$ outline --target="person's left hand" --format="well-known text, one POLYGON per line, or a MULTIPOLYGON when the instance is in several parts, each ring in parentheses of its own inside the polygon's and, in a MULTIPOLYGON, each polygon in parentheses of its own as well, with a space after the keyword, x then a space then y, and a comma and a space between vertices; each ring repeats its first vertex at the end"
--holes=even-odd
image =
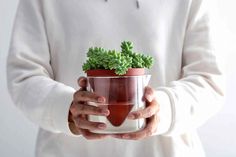
POLYGON ((146 102, 146 108, 141 110, 135 111, 130 113, 127 118, 129 119, 136 120, 141 118, 145 118, 146 120, 146 125, 144 128, 144 129, 134 132, 129 133, 117 134, 112 135, 112 137, 118 138, 120 139, 135 140, 139 140, 152 135, 156 132, 159 120, 159 118, 157 114, 159 111, 159 105, 155 97, 154 90, 150 87, 146 87, 145 89, 144 98, 146 102))

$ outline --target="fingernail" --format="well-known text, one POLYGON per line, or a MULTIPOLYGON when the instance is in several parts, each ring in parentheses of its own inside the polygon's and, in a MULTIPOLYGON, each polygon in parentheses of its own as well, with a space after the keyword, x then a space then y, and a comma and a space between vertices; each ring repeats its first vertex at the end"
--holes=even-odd
POLYGON ((104 124, 99 124, 98 127, 100 129, 105 129, 106 127, 106 125, 104 124))
POLYGON ((105 100, 105 98, 101 97, 99 97, 98 100, 98 102, 104 102, 105 100))

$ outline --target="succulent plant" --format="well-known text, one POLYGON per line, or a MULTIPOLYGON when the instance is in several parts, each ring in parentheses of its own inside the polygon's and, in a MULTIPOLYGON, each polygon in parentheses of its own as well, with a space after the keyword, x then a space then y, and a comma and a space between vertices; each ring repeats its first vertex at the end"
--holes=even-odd
POLYGON ((151 68, 152 65, 154 60, 153 57, 139 53, 133 52, 133 43, 129 41, 123 41, 121 44, 121 52, 114 50, 105 50, 104 48, 98 47, 90 47, 87 53, 87 60, 83 65, 83 70, 86 71, 96 69, 100 69, 115 70, 116 75, 124 75, 130 67, 131 68, 151 68))

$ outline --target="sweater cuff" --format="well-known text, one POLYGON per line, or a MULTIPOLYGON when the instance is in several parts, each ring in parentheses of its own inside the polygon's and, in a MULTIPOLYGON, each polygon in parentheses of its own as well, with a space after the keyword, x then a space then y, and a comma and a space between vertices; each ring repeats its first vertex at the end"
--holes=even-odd
POLYGON ((71 104, 71 103, 73 100, 73 96, 75 91, 73 88, 63 85, 61 85, 65 87, 61 88, 57 88, 59 89, 55 91, 58 93, 55 93, 56 97, 55 99, 54 97, 54 101, 52 105, 52 119, 54 128, 60 133, 63 133, 70 136, 75 136, 71 131, 69 127, 68 119, 69 111, 71 104))
POLYGON ((159 135, 164 134, 168 132, 171 126, 172 120, 172 115, 171 102, 169 97, 167 93, 163 91, 159 91, 157 90, 155 94, 156 95, 156 99, 159 105, 160 109, 158 115, 158 116, 160 119, 158 124, 157 133, 156 131, 155 135, 159 135))

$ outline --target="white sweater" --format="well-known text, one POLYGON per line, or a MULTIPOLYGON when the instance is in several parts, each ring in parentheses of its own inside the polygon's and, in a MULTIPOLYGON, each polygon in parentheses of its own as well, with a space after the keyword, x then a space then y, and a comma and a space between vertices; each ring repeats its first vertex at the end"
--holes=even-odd
POLYGON ((107 0, 51 0, 20 0, 10 46, 7 67, 8 85, 12 98, 17 106, 29 119, 40 127, 36 150, 37 157, 136 157, 202 157, 204 154, 195 129, 205 122, 221 108, 222 100, 224 93, 222 79, 222 69, 218 58, 219 54, 216 47, 213 16, 209 10, 210 0, 138 0, 107 0), (101 46, 108 49, 119 49, 122 40, 129 40, 134 43, 136 51, 152 55, 155 59, 155 66, 149 71, 152 76, 150 84, 156 91, 157 100, 160 105, 160 121, 156 135, 139 141, 120 140, 112 138, 96 141, 89 141, 80 136, 72 135, 68 127, 67 117, 73 94, 78 88, 77 77, 84 75, 81 67, 86 58, 86 52, 90 46, 101 46))

